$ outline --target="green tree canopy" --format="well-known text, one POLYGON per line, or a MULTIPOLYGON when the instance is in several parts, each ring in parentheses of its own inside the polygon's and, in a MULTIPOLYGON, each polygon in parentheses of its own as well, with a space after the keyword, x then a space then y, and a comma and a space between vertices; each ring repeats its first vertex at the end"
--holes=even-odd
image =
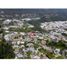
POLYGON ((0 59, 10 59, 15 58, 15 55, 12 48, 11 44, 9 44, 4 41, 0 41, 0 59))

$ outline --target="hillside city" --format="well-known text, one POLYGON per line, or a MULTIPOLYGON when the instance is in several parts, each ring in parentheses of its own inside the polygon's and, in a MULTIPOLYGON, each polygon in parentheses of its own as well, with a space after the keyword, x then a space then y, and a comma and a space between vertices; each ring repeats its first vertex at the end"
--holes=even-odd
MULTIPOLYGON (((15 16, 17 17, 13 17, 10 16, 12 15, 5 15, 8 17, 10 17, 12 18, 5 18, 4 15, 5 17, 4 13, 2 10, 1 13, 3 15, 0 15, 0 59, 67 59, 67 21, 65 20, 48 21, 45 20, 45 17, 42 17, 36 14, 22 14, 22 17, 18 18, 15 18, 18 17, 20 15, 16 14, 15 16)), ((46 19, 47 18, 50 16, 46 15, 46 19)))

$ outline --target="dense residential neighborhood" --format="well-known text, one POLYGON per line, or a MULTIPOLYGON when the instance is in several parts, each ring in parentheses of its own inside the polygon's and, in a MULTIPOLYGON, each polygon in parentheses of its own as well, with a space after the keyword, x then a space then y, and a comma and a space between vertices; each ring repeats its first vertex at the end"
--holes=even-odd
MULTIPOLYGON (((43 20, 39 15, 35 14, 22 14, 22 18, 21 16, 20 19, 16 18, 18 16, 17 14, 14 16, 17 16, 13 18, 12 15, 6 15, 5 16, 9 17, 8 16, 12 18, 5 18, 4 20, 4 15, 2 15, 1 14, 0 21, 0 49, 1 47, 0 54, 0 58, 3 59, 14 59, 12 58, 17 59, 66 59, 67 57, 67 23, 66 19, 65 21, 48 21, 50 22, 46 21, 42 21, 43 20), (42 22, 38 24, 37 23, 33 24, 31 24, 35 22, 35 21, 37 22, 41 21, 42 22), (33 22, 31 23, 29 22, 33 22)), ((48 15, 45 16, 48 17, 48 15)))

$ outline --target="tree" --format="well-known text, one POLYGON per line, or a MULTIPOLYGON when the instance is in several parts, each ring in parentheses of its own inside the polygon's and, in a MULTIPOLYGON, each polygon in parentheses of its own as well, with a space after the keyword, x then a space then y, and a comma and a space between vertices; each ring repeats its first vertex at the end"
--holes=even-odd
POLYGON ((1 41, 0 44, 0 59, 10 59, 15 58, 15 55, 13 51, 14 51, 11 45, 7 43, 5 42, 7 41, 1 41))
POLYGON ((59 41, 56 45, 56 48, 60 48, 61 50, 66 49, 67 49, 67 47, 66 47, 64 42, 63 41, 59 41))
POLYGON ((67 49, 67 46, 65 46, 65 43, 61 40, 57 42, 52 41, 48 42, 50 41, 47 41, 47 46, 49 46, 61 49, 61 50, 66 49, 67 49))

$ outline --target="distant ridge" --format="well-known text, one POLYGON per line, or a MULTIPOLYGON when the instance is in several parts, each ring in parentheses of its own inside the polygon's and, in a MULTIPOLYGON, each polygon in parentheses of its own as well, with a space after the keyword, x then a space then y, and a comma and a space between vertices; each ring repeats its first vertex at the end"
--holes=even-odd
POLYGON ((64 13, 62 14, 67 14, 67 9, 0 9, 0 15, 2 10, 5 14, 15 14, 16 12, 16 14, 29 13, 38 13, 36 14, 41 13, 45 13, 43 14, 47 13, 51 13, 56 14, 56 13, 60 14, 64 13))

